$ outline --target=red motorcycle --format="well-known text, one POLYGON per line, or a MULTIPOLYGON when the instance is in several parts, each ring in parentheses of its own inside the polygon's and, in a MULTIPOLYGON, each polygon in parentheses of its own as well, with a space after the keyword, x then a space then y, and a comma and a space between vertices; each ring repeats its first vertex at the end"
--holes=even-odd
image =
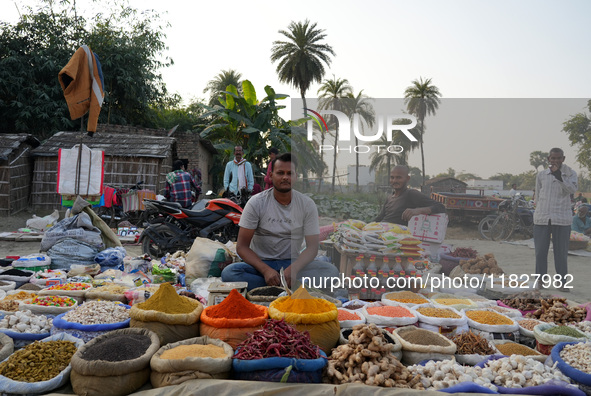
POLYGON ((185 209, 177 203, 144 199, 144 204, 151 214, 151 223, 143 232, 140 237, 143 252, 154 258, 159 258, 168 253, 173 253, 179 250, 189 251, 196 237, 207 238, 225 243, 231 240, 236 241, 242 209, 236 202, 225 198, 215 198, 207 201, 205 208, 199 210, 185 209))

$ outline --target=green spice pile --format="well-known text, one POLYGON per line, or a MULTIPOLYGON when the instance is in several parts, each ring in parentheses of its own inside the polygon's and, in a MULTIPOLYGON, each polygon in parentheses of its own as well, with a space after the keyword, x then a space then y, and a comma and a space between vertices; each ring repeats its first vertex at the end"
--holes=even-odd
POLYGON ((568 326, 555 326, 557 327, 552 327, 543 331, 547 333, 555 335, 563 335, 578 338, 584 338, 585 336, 584 334, 573 328, 568 326))

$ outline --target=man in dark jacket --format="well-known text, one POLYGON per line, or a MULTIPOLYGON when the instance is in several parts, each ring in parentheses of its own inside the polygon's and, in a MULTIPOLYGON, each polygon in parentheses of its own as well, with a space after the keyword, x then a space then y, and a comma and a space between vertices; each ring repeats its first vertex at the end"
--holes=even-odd
POLYGON ((417 190, 409 189, 407 185, 410 179, 408 166, 398 165, 391 171, 390 178, 390 184, 394 190, 392 195, 388 197, 380 213, 374 221, 386 222, 405 225, 408 225, 408 221, 415 215, 424 214, 428 215, 431 214, 445 213, 445 209, 444 205, 433 200, 424 194, 417 190))

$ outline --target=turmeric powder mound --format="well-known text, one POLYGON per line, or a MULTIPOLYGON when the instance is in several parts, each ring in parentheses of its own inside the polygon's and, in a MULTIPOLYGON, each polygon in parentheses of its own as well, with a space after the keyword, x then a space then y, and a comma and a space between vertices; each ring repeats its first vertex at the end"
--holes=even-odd
POLYGON ((316 298, 310 295, 306 289, 302 286, 292 295, 290 297, 283 300, 276 300, 274 303, 274 307, 281 312, 287 312, 301 314, 313 314, 329 312, 336 308, 334 304, 326 300, 320 298, 316 298))
POLYGON ((186 297, 178 295, 173 286, 168 283, 163 283, 154 294, 150 297, 145 302, 137 304, 137 308, 144 310, 153 310, 169 314, 188 314, 198 307, 186 297))

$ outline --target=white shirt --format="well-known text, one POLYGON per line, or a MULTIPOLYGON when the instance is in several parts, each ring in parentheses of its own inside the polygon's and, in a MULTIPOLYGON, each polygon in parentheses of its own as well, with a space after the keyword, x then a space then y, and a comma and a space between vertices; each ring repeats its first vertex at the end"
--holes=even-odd
POLYGON ((539 225, 548 225, 549 220, 554 225, 570 226, 572 222, 571 195, 577 191, 578 187, 578 180, 576 172, 564 164, 562 164, 560 169, 562 181, 557 180, 548 169, 544 169, 537 174, 535 191, 536 207, 534 214, 534 224, 539 225))

